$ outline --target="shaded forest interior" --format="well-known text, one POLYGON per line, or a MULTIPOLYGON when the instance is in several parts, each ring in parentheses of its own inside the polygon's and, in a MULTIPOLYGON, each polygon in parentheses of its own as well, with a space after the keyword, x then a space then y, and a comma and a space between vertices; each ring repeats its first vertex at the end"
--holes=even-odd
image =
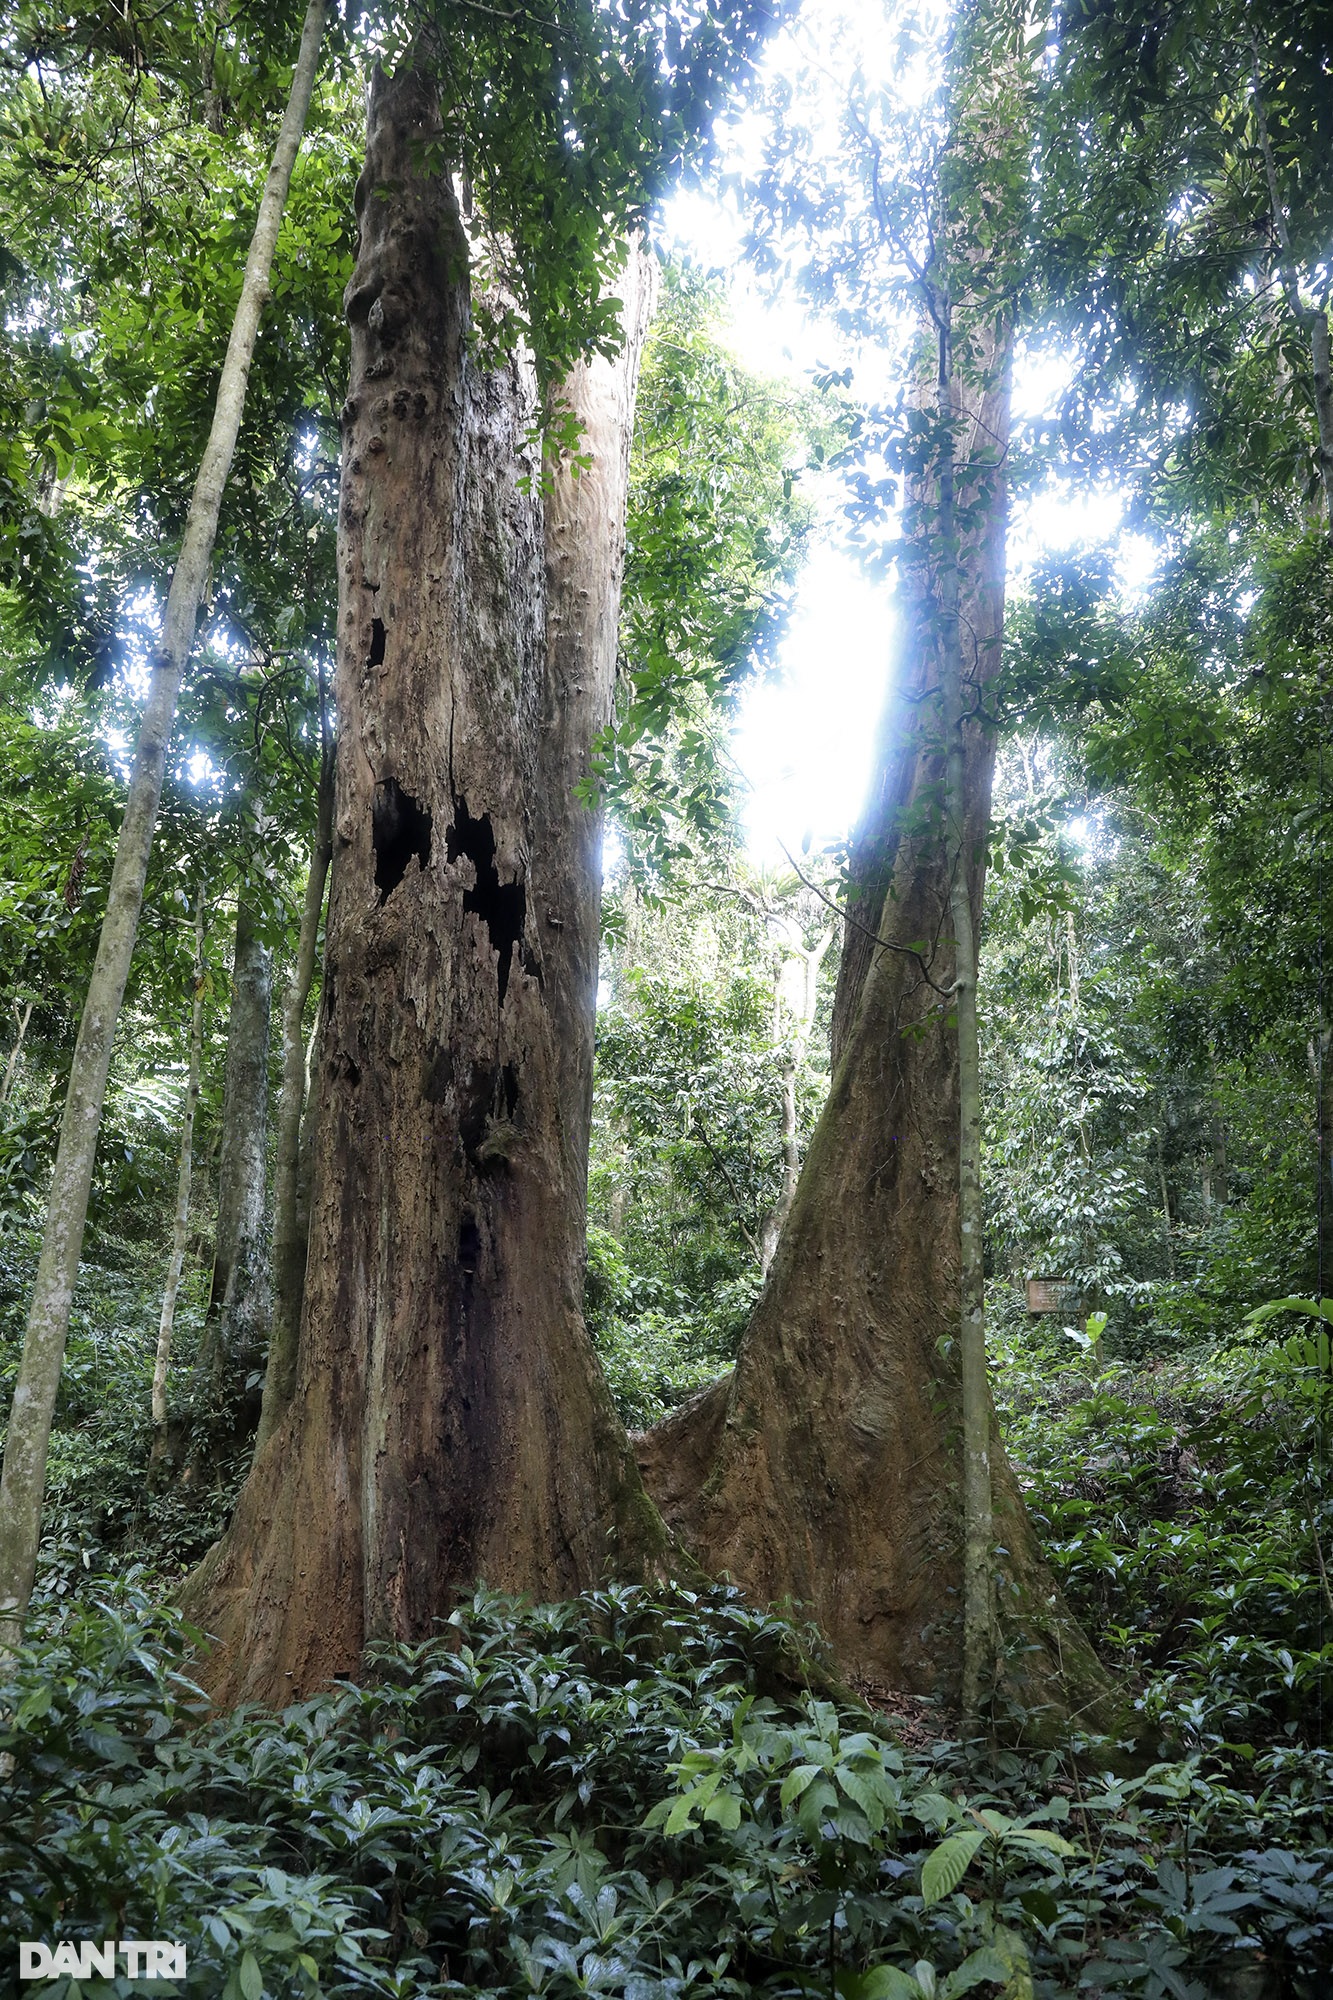
POLYGON ((1329 745, 1333 738, 1333 18, 1324 6, 1192 0, 826 7, 415 0, 404 9, 21 0, 0 39, 0 1413, 7 1417, 0 1509, 0 1992, 131 1993, 86 1956, 111 1935, 183 1943, 189 1968, 152 1989, 238 2000, 324 1995, 893 2000, 1321 2000, 1333 1975, 1333 1037, 1329 745), (810 616, 822 572, 876 593, 858 637, 876 710, 840 704, 842 623, 810 616), (782 713, 801 822, 744 774, 782 713))

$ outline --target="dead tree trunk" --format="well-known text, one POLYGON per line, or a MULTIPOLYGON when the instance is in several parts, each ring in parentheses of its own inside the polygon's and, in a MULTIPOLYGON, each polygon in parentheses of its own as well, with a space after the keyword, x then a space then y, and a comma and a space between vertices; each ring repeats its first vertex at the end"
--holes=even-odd
MULTIPOLYGON (((973 717, 964 724, 963 838, 945 838, 946 737, 941 712, 933 577, 927 562, 907 586, 908 633, 883 734, 881 768, 860 838, 835 1018, 835 1074, 770 1275, 733 1373, 637 1442, 645 1483, 669 1523, 709 1571, 727 1573, 758 1600, 798 1599, 815 1615, 847 1670, 956 1701, 962 1686, 963 1519, 960 1364, 959 1070, 949 892, 957 847, 966 866, 984 851, 995 738, 973 717)), ((957 518, 971 523, 962 539, 959 613, 969 685, 979 697, 998 669, 1003 607, 1005 509, 1002 461, 1008 426, 1008 352, 988 331, 961 390, 957 518)), ((1074 1707, 1100 1682, 1096 1666, 1043 1565, 1015 1483, 997 1439, 992 1448, 996 1532, 1007 1553, 1006 1627, 1023 1640, 1009 1681, 1029 1699, 1074 1707)), ((980 919, 981 868, 970 866, 973 927, 980 919)))
POLYGON ((262 1363, 270 1316, 265 1201, 269 1042, 272 982, 271 954, 258 931, 254 909, 243 898, 238 909, 225 1075, 214 1261, 208 1309, 195 1370, 195 1393, 204 1403, 204 1418, 196 1436, 194 1459, 198 1469, 201 1443, 220 1434, 229 1437, 251 1435, 259 1418, 259 1393, 247 1385, 262 1363))
POLYGON ((427 79, 407 69, 372 86, 366 168, 358 188, 360 251, 347 299, 353 339, 340 524, 339 735, 310 1244, 295 1396, 256 1462, 230 1531, 193 1582, 188 1601, 223 1643, 205 1668, 217 1697, 285 1698, 356 1667, 367 1638, 421 1635, 476 1580, 551 1596, 645 1566, 664 1544, 581 1320, 583 1186, 596 927, 595 826, 568 796, 609 693, 638 325, 617 368, 589 367, 571 389, 597 463, 585 493, 563 486, 546 512, 530 439, 535 385, 521 361, 482 375, 468 355, 468 246, 449 179, 423 162, 439 118, 427 79))

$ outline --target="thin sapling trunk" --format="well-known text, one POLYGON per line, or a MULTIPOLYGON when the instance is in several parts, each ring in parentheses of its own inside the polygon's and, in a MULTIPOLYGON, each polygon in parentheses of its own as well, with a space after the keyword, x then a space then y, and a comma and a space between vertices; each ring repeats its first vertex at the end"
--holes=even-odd
POLYGON ((293 1393, 308 1241, 308 1207, 301 1202, 300 1163, 303 1120, 307 1099, 307 1065, 303 1021, 315 971, 319 931, 332 846, 333 767, 331 753, 327 746, 322 754, 317 821, 305 891, 295 964, 284 1001, 282 1033, 283 1066, 277 1117, 271 1269, 272 1308, 268 1355, 255 1451, 260 1450, 276 1427, 293 1393))
POLYGON ((167 1377, 173 1336, 176 1304, 185 1260, 192 1181, 194 1123, 199 1099, 205 978, 204 955, 204 898, 201 886, 196 899, 194 963, 188 1077, 183 1110, 181 1144, 171 1249, 161 1311, 151 1393, 151 1414, 154 1431, 153 1458, 160 1458, 166 1447, 167 1405, 167 1377))
POLYGON ((196 1426, 195 1459, 197 1471, 205 1441, 252 1430, 258 1420, 259 1398, 246 1387, 262 1356, 270 1315, 265 1203, 269 1039, 272 979, 271 954, 260 933, 255 909, 243 899, 238 908, 227 1048, 214 1261, 208 1311, 195 1371, 197 1399, 202 1393, 205 1423, 196 1426))
POLYGON ((33 1002, 29 1001, 20 1010, 15 1002, 15 1012, 17 1023, 16 1037, 8 1058, 0 1085, 0 1107, 7 1105, 17 1072, 33 1010, 33 1002))

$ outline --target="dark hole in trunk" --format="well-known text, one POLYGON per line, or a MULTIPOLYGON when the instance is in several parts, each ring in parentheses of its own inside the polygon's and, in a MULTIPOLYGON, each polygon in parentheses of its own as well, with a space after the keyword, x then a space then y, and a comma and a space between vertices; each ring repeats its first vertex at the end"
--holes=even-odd
POLYGON ((380 619, 376 618, 372 620, 371 645, 368 661, 368 666, 378 666, 384 662, 386 637, 385 626, 380 619))
POLYGON ((415 856, 423 870, 430 858, 432 815, 401 789, 392 777, 376 785, 372 818, 373 840, 376 856, 376 881, 381 906, 402 879, 411 859, 415 856))
POLYGON ((487 814, 473 820, 462 798, 455 799, 455 820, 447 835, 447 855, 450 862, 462 856, 472 860, 476 873, 475 886, 464 892, 463 910, 477 914, 486 925, 491 945, 498 953, 498 1000, 502 1006, 507 988, 513 947, 521 941, 525 920, 525 888, 521 882, 501 884, 495 864, 495 837, 487 814))
POLYGON ((467 1272, 474 1273, 479 1262, 481 1243, 479 1227, 474 1216, 465 1212, 460 1221, 458 1252, 459 1265, 467 1272))

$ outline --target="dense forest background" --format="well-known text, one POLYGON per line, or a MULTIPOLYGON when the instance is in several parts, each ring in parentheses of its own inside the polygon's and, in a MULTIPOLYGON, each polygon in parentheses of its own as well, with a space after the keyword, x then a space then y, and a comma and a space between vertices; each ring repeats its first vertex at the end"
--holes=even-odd
MULTIPOLYGON (((1333 1020, 1328 992, 1333 376, 1329 362, 1331 17, 1325 7, 893 8, 857 21, 748 6, 501 11, 449 4, 418 17, 330 10, 186 674, 116 1039, 46 1471, 36 1585, 23 1644, 5 1655, 2 1991, 11 1938, 187 1939, 191 1972, 175 1989, 229 1999, 295 1994, 834 1994, 888 2000, 968 1991, 1195 1997, 1322 1993, 1333 1961, 1333 1020), (599 341, 614 271, 590 215, 627 230, 681 175, 729 177, 751 256, 828 326, 839 362, 800 380, 760 376, 737 356, 723 275, 659 256, 630 456, 612 716, 579 795, 607 812, 582 1310, 623 1424, 650 1431, 733 1366, 764 1296, 833 1079, 840 971, 864 931, 858 837, 761 863, 748 850, 731 738, 739 702, 779 661, 784 619, 822 537, 850 545, 908 601, 924 536, 947 572, 990 504, 983 476, 953 540, 921 505, 940 450, 923 384, 922 301, 939 303, 931 218, 1043 393, 1018 400, 1001 459, 1019 524, 1113 490, 1111 535, 1039 540, 1010 568, 1000 657, 972 715, 996 759, 986 828, 977 1008, 990 1384, 1009 1457, 1049 1566, 1094 1650, 1114 1705, 1064 1716, 1056 1735, 1002 1692, 981 1716, 843 1671, 800 1606, 751 1602, 724 1581, 684 1576, 587 1591, 550 1607, 487 1592, 463 1602, 437 1636, 384 1644, 341 1683, 281 1712, 203 1715, 193 1683, 198 1633, 173 1606, 223 1532, 269 1422, 268 1335, 300 1317, 324 1016, 324 876, 333 832, 340 429, 368 72, 444 47, 449 142, 482 211, 517 251, 474 335, 487 365, 516 341, 556 383, 599 341), (1030 1280, 1059 1281, 1061 1309, 1028 1311, 1030 1280), (891 381, 862 393, 869 342, 891 381), (1151 551, 1146 581, 1129 573, 1131 539, 1151 551)), ((73 1055, 96 954, 145 693, 301 26, 289 7, 54 6, 23 0, 0 30, 0 1400, 8 1411, 32 1298, 73 1055)), ((528 441, 535 487, 579 450, 548 409, 528 441)), ((129 1977, 64 1979, 67 1994, 138 1990, 129 1977)))

